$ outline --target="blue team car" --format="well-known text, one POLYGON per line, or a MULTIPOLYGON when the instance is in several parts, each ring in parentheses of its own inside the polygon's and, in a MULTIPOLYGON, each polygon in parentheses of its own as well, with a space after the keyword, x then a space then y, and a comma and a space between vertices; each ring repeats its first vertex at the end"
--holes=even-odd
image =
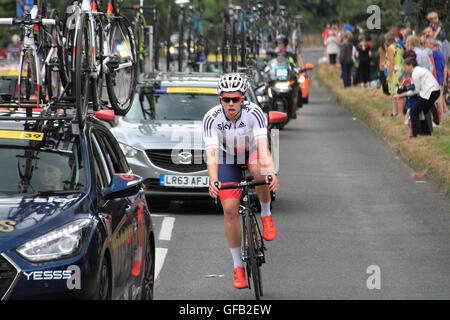
POLYGON ((93 116, 88 117, 82 127, 71 121, 71 116, 60 111, 25 110, 0 108, 0 299, 153 299, 155 246, 152 222, 145 198, 142 178, 133 174, 118 144, 104 124, 93 116))

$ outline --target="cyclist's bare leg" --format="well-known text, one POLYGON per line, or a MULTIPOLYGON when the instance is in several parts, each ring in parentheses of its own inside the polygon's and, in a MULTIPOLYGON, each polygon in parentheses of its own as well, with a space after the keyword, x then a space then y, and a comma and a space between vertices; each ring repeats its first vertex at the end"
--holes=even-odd
POLYGON ((241 243, 241 233, 242 233, 240 225, 238 213, 240 201, 240 199, 230 198, 225 199, 221 202, 222 204, 224 215, 224 227, 228 242, 230 248, 240 247, 241 243))
MULTIPOLYGON (((270 204, 271 200, 270 190, 268 185, 262 185, 260 186, 255 186, 256 192, 261 205, 261 218, 263 225, 263 235, 264 239, 270 241, 276 239, 276 229, 273 220, 271 216, 270 204)), ((268 170, 264 170, 259 159, 255 161, 249 161, 248 167, 250 172, 255 180, 265 180, 265 176, 264 173, 268 170)))
MULTIPOLYGON (((261 164, 259 160, 255 161, 251 161, 248 166, 250 172, 255 180, 265 180, 265 175, 262 174, 262 168, 261 164)), ((269 187, 268 185, 262 185, 260 186, 255 186, 255 189, 258 196, 258 198, 262 203, 266 203, 270 202, 271 198, 269 187)))

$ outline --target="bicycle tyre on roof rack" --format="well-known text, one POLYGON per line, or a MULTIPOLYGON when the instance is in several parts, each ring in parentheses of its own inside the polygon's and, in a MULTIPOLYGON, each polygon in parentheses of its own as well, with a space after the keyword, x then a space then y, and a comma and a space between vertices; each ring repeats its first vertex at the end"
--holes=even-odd
POLYGON ((60 75, 59 66, 55 66, 55 61, 59 62, 60 51, 62 51, 62 48, 60 35, 61 35, 59 27, 59 17, 58 13, 56 9, 52 9, 49 13, 49 19, 55 19, 56 23, 55 25, 50 25, 48 32, 50 36, 47 40, 48 42, 47 46, 56 46, 56 57, 53 57, 48 66, 46 70, 45 78, 46 88, 48 97, 50 100, 58 98, 60 94, 61 90, 62 81, 60 75))
POLYGON ((131 107, 136 90, 138 66, 137 61, 137 55, 133 30, 130 21, 124 16, 121 15, 113 19, 109 35, 108 45, 110 46, 110 52, 119 56, 119 63, 118 67, 111 71, 106 73, 106 80, 108 95, 111 105, 117 115, 125 115, 131 107), (122 47, 118 47, 119 43, 122 47))
POLYGON ((64 5, 60 15, 59 25, 64 41, 62 48, 63 49, 58 51, 58 57, 60 66, 59 69, 61 81, 63 85, 66 89, 66 93, 72 96, 74 95, 74 91, 71 85, 73 81, 72 77, 74 69, 74 52, 73 47, 75 44, 75 37, 76 31, 75 24, 75 20, 69 18, 71 14, 67 12, 72 5, 74 5, 75 1, 67 0, 64 5))
POLYGON ((80 15, 79 28, 77 35, 75 45, 75 56, 74 54, 75 66, 72 76, 74 80, 75 103, 77 112, 77 116, 80 126, 82 126, 87 114, 90 97, 90 71, 91 73, 90 63, 92 58, 91 45, 91 34, 90 25, 87 14, 83 13, 80 15))

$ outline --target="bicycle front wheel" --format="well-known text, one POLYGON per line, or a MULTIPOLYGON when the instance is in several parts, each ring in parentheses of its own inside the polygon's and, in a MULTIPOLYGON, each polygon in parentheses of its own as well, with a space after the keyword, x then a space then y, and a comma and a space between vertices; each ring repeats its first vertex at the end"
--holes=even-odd
POLYGON ((21 101, 25 100, 27 101, 34 100, 35 96, 37 105, 40 101, 40 89, 38 85, 37 78, 36 63, 33 54, 30 52, 26 52, 21 56, 21 60, 19 66, 18 89, 18 100, 21 101))
POLYGON ((131 25, 126 17, 120 16, 115 22, 113 21, 109 36, 110 53, 118 62, 114 64, 109 64, 110 69, 106 76, 107 89, 110 102, 117 115, 125 115, 131 107, 136 89, 137 77, 137 57, 134 37, 132 31, 131 25))
POLYGON ((260 267, 258 263, 258 256, 256 238, 256 229, 255 220, 251 218, 248 218, 245 224, 246 229, 245 233, 247 238, 246 240, 247 244, 247 273, 250 275, 248 280, 252 279, 254 290, 256 300, 260 300, 262 291, 261 287, 260 278, 260 267))

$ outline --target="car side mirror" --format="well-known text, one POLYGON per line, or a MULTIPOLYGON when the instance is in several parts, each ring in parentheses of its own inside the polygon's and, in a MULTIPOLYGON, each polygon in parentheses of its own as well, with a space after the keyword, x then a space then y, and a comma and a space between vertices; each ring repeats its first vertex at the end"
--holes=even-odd
POLYGON ((140 176, 133 174, 114 174, 111 181, 110 185, 102 190, 101 195, 102 199, 105 200, 120 198, 136 195, 141 188, 143 180, 140 176))
POLYGON ((268 118, 269 124, 278 124, 286 122, 288 117, 287 114, 287 113, 276 111, 269 111, 269 115, 268 118))
POLYGON ((305 67, 307 70, 311 70, 314 69, 314 65, 310 63, 306 63, 305 67))

